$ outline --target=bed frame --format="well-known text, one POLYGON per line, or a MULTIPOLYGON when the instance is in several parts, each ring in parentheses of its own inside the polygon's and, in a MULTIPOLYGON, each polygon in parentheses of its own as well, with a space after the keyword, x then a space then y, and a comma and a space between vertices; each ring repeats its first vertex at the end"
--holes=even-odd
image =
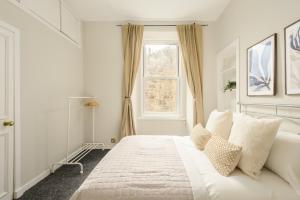
MULTIPOLYGON (((267 116, 274 117, 278 117, 300 126, 300 105, 290 104, 272 104, 252 103, 244 103, 238 102, 239 110, 242 114, 243 113, 251 115, 267 116), (271 109, 275 112, 271 113, 269 113, 257 111, 252 111, 248 109, 250 108, 271 109), (294 110, 292 111, 297 114, 294 115, 286 114, 281 114, 280 111, 282 110, 289 111, 294 110)), ((300 130, 298 134, 299 136, 300 134, 300 130)))

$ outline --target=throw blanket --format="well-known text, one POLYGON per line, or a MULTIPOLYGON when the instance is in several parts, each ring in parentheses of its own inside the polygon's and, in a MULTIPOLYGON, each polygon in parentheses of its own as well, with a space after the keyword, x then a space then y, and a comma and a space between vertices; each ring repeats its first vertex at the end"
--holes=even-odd
POLYGON ((81 186, 72 197, 71 200, 147 200, 193 200, 193 194, 190 182, 183 163, 177 151, 176 146, 172 137, 152 136, 131 136, 123 139, 111 150, 95 168, 81 186))

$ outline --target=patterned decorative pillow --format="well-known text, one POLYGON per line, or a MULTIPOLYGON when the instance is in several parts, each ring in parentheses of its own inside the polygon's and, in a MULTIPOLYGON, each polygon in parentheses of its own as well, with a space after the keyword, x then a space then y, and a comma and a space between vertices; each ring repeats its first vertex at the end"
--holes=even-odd
POLYGON ((237 166, 241 156, 242 151, 242 147, 232 144, 228 143, 227 140, 226 140, 221 137, 216 135, 212 135, 211 139, 208 142, 205 147, 205 148, 204 152, 209 159, 212 164, 219 173, 224 176, 229 176, 231 172, 233 172, 236 167, 237 166))
POLYGON ((203 150, 204 150, 205 146, 211 137, 211 133, 200 124, 198 124, 192 129, 191 134, 191 138, 194 143, 198 149, 203 150))

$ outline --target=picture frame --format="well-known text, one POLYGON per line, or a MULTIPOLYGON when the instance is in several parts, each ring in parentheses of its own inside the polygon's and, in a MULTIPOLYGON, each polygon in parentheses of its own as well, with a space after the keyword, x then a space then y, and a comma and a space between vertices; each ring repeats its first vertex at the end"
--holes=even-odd
POLYGON ((286 27, 285 27, 284 31, 285 55, 285 94, 290 95, 299 95, 300 93, 300 20, 299 20, 295 22, 294 22, 286 27))
POLYGON ((276 93, 276 79, 277 57, 277 34, 275 33, 270 36, 266 38, 255 44, 247 49, 247 96, 274 96, 276 93))

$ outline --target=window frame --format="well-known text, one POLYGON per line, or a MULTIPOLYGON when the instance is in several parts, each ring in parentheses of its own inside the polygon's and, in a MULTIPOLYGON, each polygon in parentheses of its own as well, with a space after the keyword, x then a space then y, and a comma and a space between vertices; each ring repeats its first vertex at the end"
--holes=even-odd
POLYGON ((167 119, 177 119, 182 117, 182 85, 182 79, 181 58, 181 54, 179 46, 179 42, 175 40, 144 40, 142 45, 141 62, 141 95, 141 105, 140 103, 141 109, 141 117, 145 119, 147 118, 152 119, 160 119, 164 118, 167 119), (144 72, 145 62, 144 57, 145 59, 145 46, 147 45, 176 45, 177 51, 177 62, 178 68, 176 77, 157 76, 156 78, 155 76, 149 77, 145 76, 144 72), (145 81, 150 80, 158 80, 156 79, 167 80, 176 80, 176 111, 174 112, 150 112, 145 110, 144 91, 145 93, 145 81))

